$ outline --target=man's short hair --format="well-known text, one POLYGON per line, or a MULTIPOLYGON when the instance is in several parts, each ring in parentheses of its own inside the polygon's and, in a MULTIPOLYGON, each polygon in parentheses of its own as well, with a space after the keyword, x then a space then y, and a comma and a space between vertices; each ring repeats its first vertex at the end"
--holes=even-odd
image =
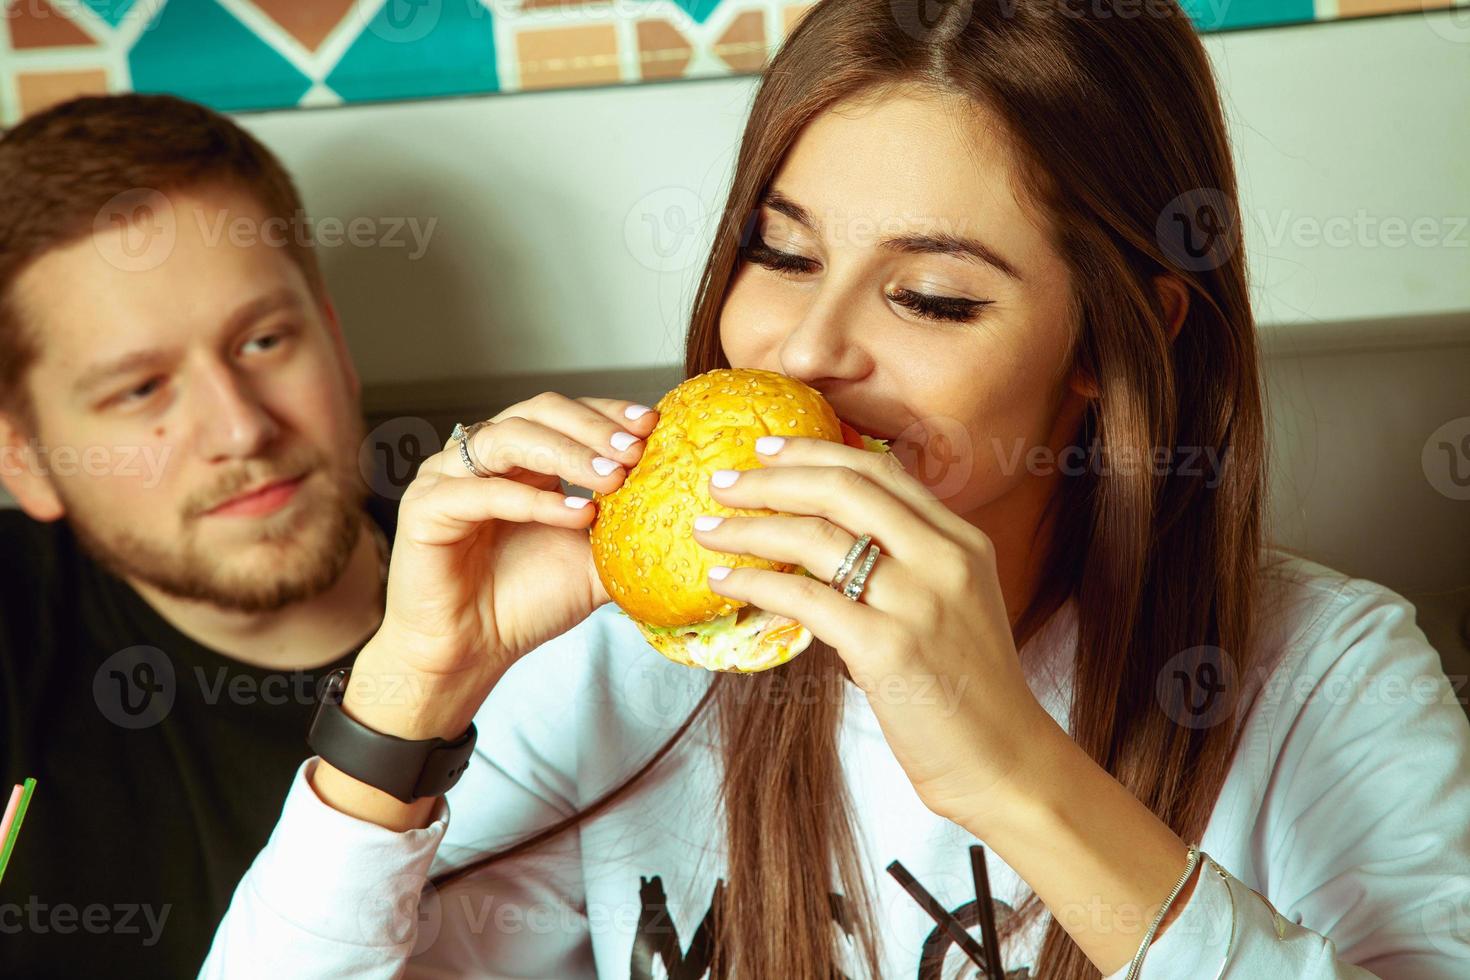
MULTIPOLYGON (((34 416, 25 376, 38 356, 40 339, 20 318, 13 296, 16 281, 27 267, 49 251, 72 244, 90 234, 101 211, 120 194, 152 191, 164 194, 205 186, 228 186, 249 196, 266 214, 293 224, 304 211, 297 188, 276 156, 228 117, 198 104, 160 93, 80 97, 32 116, 0 138, 0 408, 33 428, 34 416)), ((325 288, 311 243, 291 234, 286 247, 319 300, 325 299, 325 288)))

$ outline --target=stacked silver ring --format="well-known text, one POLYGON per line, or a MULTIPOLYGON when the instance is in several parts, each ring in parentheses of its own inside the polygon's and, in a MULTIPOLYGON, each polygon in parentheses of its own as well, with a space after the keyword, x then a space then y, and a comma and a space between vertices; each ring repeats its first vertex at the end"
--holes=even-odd
POLYGON ((858 562, 859 558, 867 548, 867 553, 857 571, 841 590, 844 596, 853 601, 859 601, 867 579, 880 553, 879 545, 872 544, 872 535, 864 534, 857 541, 847 554, 829 583, 830 588, 837 589, 858 562))
POLYGON ((457 442, 461 459, 468 471, 474 476, 484 478, 494 475, 480 467, 470 452, 469 445, 470 435, 485 423, 477 422, 467 427, 459 423, 455 424, 450 437, 457 442))

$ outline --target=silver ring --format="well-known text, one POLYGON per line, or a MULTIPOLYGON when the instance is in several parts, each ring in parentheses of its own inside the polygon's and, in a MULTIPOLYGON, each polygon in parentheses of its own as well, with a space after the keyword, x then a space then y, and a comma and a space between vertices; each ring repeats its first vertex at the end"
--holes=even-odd
POLYGON ((830 588, 837 589, 856 563, 863 551, 871 541, 871 535, 862 535, 849 551, 829 583, 830 588))
POLYGON ((862 564, 856 573, 843 589, 843 595, 854 602, 859 601, 867 579, 880 553, 879 545, 873 544, 869 550, 862 564))
POLYGON ((479 428, 486 423, 478 422, 467 427, 459 423, 455 424, 450 437, 457 441, 461 459, 467 470, 474 476, 484 478, 492 476, 490 472, 483 470, 474 459, 469 450, 469 438, 479 428))

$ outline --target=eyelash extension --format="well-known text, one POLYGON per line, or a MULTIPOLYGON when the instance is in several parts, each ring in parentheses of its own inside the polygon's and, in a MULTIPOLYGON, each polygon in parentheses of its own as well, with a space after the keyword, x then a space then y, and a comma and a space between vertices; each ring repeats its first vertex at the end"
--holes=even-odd
POLYGON ((992 301, 981 301, 931 296, 900 287, 887 295, 890 300, 908 309, 920 318, 941 321, 966 322, 973 320, 985 306, 990 305, 992 301))
POLYGON ((819 265, 815 261, 774 249, 759 239, 741 248, 741 256, 745 261, 752 262, 774 271, 807 274, 814 272, 819 265))
MULTIPOLYGON (((922 319, 951 322, 968 322, 974 319, 984 307, 993 301, 978 301, 947 297, 937 297, 901 288, 887 294, 890 300, 906 308, 922 319)), ((741 249, 741 258, 780 273, 811 274, 819 266, 815 261, 775 249, 758 239, 741 249)))

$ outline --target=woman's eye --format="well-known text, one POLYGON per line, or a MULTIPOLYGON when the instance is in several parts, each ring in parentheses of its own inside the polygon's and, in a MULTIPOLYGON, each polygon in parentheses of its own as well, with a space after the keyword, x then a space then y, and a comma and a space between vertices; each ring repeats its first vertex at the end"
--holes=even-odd
POLYGON ((751 262, 776 272, 787 273, 812 274, 821 267, 816 261, 791 253, 780 251, 769 246, 762 240, 758 239, 741 249, 741 257, 746 261, 751 262))
POLYGON ((890 301, 904 307, 920 318, 939 321, 968 322, 976 318, 984 307, 994 301, 935 296, 902 288, 887 293, 890 301))

